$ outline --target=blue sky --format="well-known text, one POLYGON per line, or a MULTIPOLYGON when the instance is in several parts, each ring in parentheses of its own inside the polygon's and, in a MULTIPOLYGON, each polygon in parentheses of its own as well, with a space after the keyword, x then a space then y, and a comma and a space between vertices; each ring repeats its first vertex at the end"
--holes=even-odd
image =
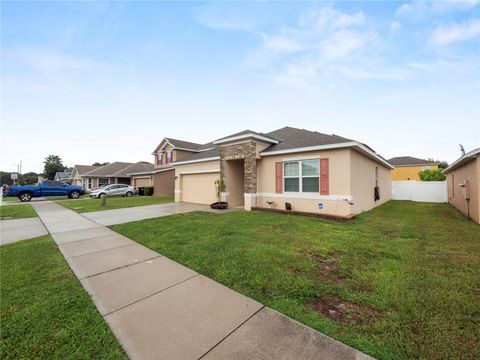
POLYGON ((41 171, 43 158, 49 154, 60 154, 66 165, 89 164, 98 161, 152 161, 151 152, 164 136, 203 143, 247 128, 258 131, 270 131, 287 125, 340 135, 367 143, 385 157, 408 155, 425 158, 430 157, 452 161, 459 156, 458 143, 469 150, 480 145, 480 1, 452 2, 318 2, 175 3, 130 1, 126 2, 1 2, 1 146, 0 169, 12 171, 15 163, 23 160, 23 171, 41 171))

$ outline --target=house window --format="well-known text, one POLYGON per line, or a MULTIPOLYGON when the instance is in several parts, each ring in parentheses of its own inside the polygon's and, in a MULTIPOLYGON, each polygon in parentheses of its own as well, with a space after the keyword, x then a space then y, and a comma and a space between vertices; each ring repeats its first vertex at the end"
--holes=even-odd
POLYGON ((428 170, 429 168, 428 164, 427 166, 426 164, 424 167, 423 165, 423 170, 428 170))
POLYGON ((172 161, 172 151, 167 151, 167 156, 166 154, 167 158, 166 161, 167 163, 171 163, 172 161))
POLYGON ((162 165, 162 160, 163 158, 162 153, 157 153, 157 163, 158 165, 162 165))
POLYGON ((92 187, 92 178, 88 178, 88 188, 91 189, 92 187))
POLYGON ((319 182, 320 168, 319 159, 314 159, 310 160, 294 161, 284 163, 284 192, 290 192, 315 193, 319 193, 319 182))
POLYGON ((109 183, 109 179, 107 178, 99 178, 99 187, 101 187, 105 185, 108 185, 109 183))

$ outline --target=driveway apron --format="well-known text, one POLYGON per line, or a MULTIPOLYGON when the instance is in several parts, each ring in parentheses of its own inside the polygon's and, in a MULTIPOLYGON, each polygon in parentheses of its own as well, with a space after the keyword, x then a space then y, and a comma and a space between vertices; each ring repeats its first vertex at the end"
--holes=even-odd
MULTIPOLYGON (((33 203, 39 216, 77 277, 91 296, 96 306, 131 359, 357 359, 371 359, 370 357, 297 322, 257 302, 187 268, 85 217, 52 202, 33 203)), ((168 203, 163 210, 157 206, 156 212, 170 214, 175 207, 168 203)), ((177 207, 179 212, 185 212, 185 208, 177 207)), ((191 211, 199 210, 196 206, 191 211)))

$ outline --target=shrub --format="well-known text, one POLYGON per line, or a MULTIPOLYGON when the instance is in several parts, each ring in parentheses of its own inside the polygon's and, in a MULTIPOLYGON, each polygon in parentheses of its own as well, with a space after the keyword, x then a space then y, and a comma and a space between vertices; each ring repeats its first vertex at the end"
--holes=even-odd
POLYGON ((443 169, 439 168, 437 169, 427 169, 419 172, 419 176, 422 182, 423 181, 444 181, 447 177, 442 173, 443 169))
POLYGON ((154 192, 154 187, 144 187, 144 195, 147 196, 152 196, 154 192))

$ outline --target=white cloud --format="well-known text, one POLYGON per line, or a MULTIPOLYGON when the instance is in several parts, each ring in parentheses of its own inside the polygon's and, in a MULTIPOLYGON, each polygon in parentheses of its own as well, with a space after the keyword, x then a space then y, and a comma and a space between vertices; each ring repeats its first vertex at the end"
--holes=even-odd
POLYGON ((400 30, 401 26, 400 22, 396 21, 393 21, 390 26, 390 31, 393 32, 398 32, 396 31, 400 30))
POLYGON ((349 62, 354 61, 355 56, 374 46, 378 38, 377 34, 366 26, 366 18, 362 11, 351 14, 346 13, 327 7, 315 12, 310 12, 301 16, 296 26, 284 27, 277 31, 261 34, 262 46, 248 57, 248 64, 264 68, 270 73, 270 77, 282 83, 308 86, 313 83, 317 83, 322 74, 327 74, 329 69, 335 71, 333 66, 336 61, 349 62))
POLYGON ((455 0, 433 1, 417 0, 404 3, 397 8, 396 15, 400 17, 404 17, 412 19, 418 19, 432 14, 437 15, 445 15, 453 12, 462 11, 467 11, 476 7, 480 2, 480 0, 467 0, 463 1, 455 0))
POLYGON ((457 42, 464 41, 476 38, 480 36, 480 19, 472 19, 468 21, 460 24, 449 25, 447 26, 440 26, 435 29, 432 34, 430 40, 433 45, 442 46, 446 46, 453 43, 457 42))

